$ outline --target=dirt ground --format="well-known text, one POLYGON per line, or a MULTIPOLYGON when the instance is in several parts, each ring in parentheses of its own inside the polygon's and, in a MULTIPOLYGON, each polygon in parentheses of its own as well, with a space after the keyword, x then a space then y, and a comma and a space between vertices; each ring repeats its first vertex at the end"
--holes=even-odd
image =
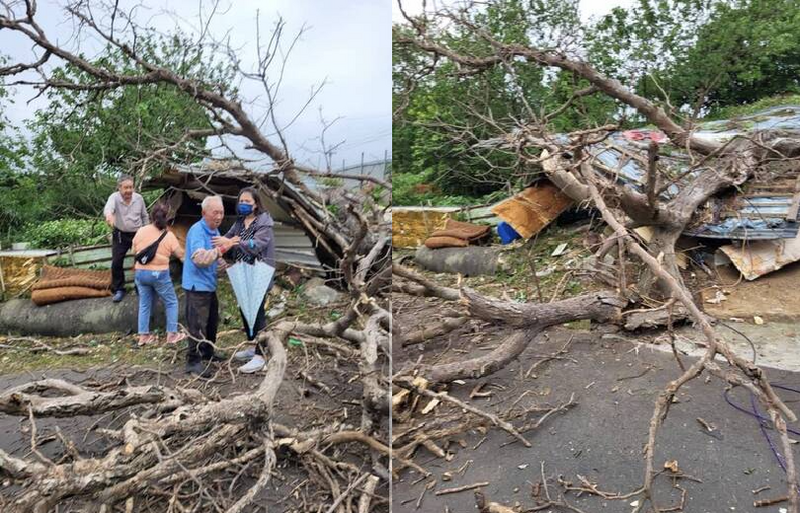
POLYGON ((719 277, 716 288, 707 288, 702 293, 704 309, 710 314, 721 319, 742 318, 750 321, 756 315, 767 321, 800 322, 800 261, 752 281, 740 280, 738 271, 731 265, 718 267, 719 277), (725 300, 715 304, 707 302, 717 297, 717 290, 723 291, 725 300))

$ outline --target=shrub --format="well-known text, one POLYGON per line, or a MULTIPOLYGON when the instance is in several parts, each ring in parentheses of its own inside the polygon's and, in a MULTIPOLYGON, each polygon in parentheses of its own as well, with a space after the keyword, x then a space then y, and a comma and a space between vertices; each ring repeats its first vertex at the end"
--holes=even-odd
POLYGON ((106 241, 106 237, 111 230, 102 219, 61 219, 37 224, 28 225, 18 238, 26 242, 30 242, 33 247, 53 249, 73 245, 91 245, 100 244, 106 241))

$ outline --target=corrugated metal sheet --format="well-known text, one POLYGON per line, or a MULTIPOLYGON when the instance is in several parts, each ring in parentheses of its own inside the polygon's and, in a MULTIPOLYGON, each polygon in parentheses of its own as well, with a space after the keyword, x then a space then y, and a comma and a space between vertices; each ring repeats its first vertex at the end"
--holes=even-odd
MULTIPOLYGON (((683 233, 697 237, 749 240, 795 238, 799 230, 797 205, 800 195, 797 185, 798 166, 772 170, 750 180, 738 191, 709 200, 696 216, 695 222, 683 233)), ((590 149, 601 165, 594 165, 597 171, 616 178, 639 192, 643 191, 646 178, 646 158, 649 139, 644 129, 640 134, 616 132, 605 142, 590 149)), ((703 139, 726 142, 738 135, 744 135, 756 130, 779 129, 800 133, 800 106, 779 106, 736 119, 703 123, 694 135, 703 139)), ((659 156, 659 166, 668 176, 681 177, 689 168, 689 159, 684 151, 669 144, 659 156)), ((664 200, 673 197, 701 171, 699 170, 685 175, 662 194, 664 200)))
POLYGON ((796 165, 752 179, 741 187, 741 191, 723 196, 710 199, 701 209, 695 217, 695 223, 686 230, 686 234, 698 237, 724 239, 759 240, 796 238, 800 229, 798 221, 798 203, 800 199, 797 176, 799 169, 796 165))
MULTIPOLYGON (((793 169, 786 169, 781 173, 752 178, 742 190, 711 201, 698 213, 697 221, 684 233, 698 237, 733 239, 767 239, 794 238, 798 233, 798 206, 800 195, 794 181, 800 172, 796 164, 793 169)), ((666 141, 665 135, 657 130, 643 129, 611 133, 603 142, 588 147, 587 151, 594 157, 592 164, 596 172, 640 192, 644 191, 647 163, 647 149, 651 140, 666 141)), ((702 139, 724 143, 735 137, 761 130, 783 130, 796 136, 800 134, 800 105, 784 105, 769 108, 754 114, 733 119, 701 123, 693 135, 702 139)), ((686 151, 667 142, 661 146, 658 165, 662 174, 676 181, 659 196, 665 200, 672 198, 703 169, 688 173, 691 163, 686 151)), ((525 134, 517 130, 504 137, 479 142, 475 148, 516 147, 525 134)), ((560 143, 568 143, 567 135, 557 134, 553 139, 560 143)))
MULTIPOLYGON (((749 240, 791 238, 796 237, 800 228, 797 205, 800 199, 797 177, 800 170, 796 165, 770 171, 750 180, 738 191, 709 200, 696 216, 695 222, 683 233, 694 237, 749 240)), ((588 151, 595 157, 594 170, 643 193, 646 180, 646 164, 647 147, 652 136, 661 140, 665 137, 659 131, 644 130, 613 133, 605 142, 590 147, 588 151)), ((703 123, 694 135, 703 139, 726 142, 738 135, 743 135, 756 130, 780 129, 800 134, 800 106, 778 106, 741 118, 703 123)), ((685 151, 670 144, 665 144, 659 156, 659 169, 666 175, 678 179, 661 196, 665 201, 673 197, 705 168, 685 174, 691 163, 685 151)))

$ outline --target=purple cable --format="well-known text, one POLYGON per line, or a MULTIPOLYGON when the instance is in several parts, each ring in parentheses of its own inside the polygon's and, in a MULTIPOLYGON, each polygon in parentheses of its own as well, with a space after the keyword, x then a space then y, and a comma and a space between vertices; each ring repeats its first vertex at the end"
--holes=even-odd
MULTIPOLYGON (((779 452, 777 448, 767 432, 767 428, 769 425, 769 419, 760 413, 756 401, 755 395, 750 391, 750 396, 752 412, 747 410, 732 402, 729 396, 729 390, 725 390, 724 395, 726 402, 737 410, 754 417, 759 421, 759 427, 769 446, 780 466, 786 474, 787 470, 784 458, 779 452)), ((800 394, 800 390, 782 385, 774 384, 769 384, 774 388, 794 392, 800 394)), ((787 432, 800 436, 800 432, 787 427, 787 432)))
MULTIPOLYGON (((747 410, 731 401, 729 394, 729 390, 727 390, 723 393, 727 403, 738 411, 757 418, 761 424, 768 425, 769 419, 759 413, 757 409, 753 412, 747 410)), ((771 386, 774 388, 800 393, 800 390, 795 389, 779 385, 772 384, 771 386)), ((800 436, 800 431, 792 429, 787 427, 787 431, 795 435, 800 436)))
POLYGON ((787 471, 786 465, 784 459, 778 451, 777 448, 770 437, 766 429, 766 422, 760 414, 758 410, 757 404, 755 399, 755 395, 751 392, 750 398, 754 416, 759 417, 759 426, 763 435, 766 439, 771 449, 783 471, 787 471))

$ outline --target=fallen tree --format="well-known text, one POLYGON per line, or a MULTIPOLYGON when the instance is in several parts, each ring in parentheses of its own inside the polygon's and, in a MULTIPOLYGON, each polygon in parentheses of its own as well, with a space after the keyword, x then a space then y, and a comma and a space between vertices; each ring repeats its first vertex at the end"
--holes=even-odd
MULTIPOLYGON (((261 501, 287 458, 307 476, 283 500, 295 501, 298 510, 356 511, 388 511, 388 362, 390 318, 384 293, 391 278, 387 224, 381 204, 369 194, 375 186, 392 187, 374 176, 341 177, 329 170, 299 165, 293 160, 274 110, 279 82, 269 78, 287 64, 276 58, 284 25, 280 19, 266 41, 257 37, 258 58, 254 70, 243 69, 236 50, 200 31, 192 43, 234 63, 240 78, 261 83, 269 105, 263 120, 247 110, 235 90, 202 80, 145 57, 138 44, 145 28, 115 2, 70 2, 64 9, 74 24, 78 41, 88 34, 126 57, 125 69, 93 64, 79 51, 53 39, 40 23, 37 2, 1 2, 0 29, 32 47, 37 56, 32 62, 4 62, 0 76, 18 78, 6 84, 33 86, 42 94, 53 88, 88 93, 88 101, 102 101, 103 96, 121 88, 169 84, 201 106, 207 114, 208 129, 186 131, 178 141, 162 141, 164 146, 130 162, 131 170, 145 175, 155 163, 171 163, 172 149, 183 140, 218 137, 225 148, 229 137, 239 138, 270 161, 273 167, 265 171, 248 171, 241 165, 226 166, 220 173, 231 173, 259 188, 286 209, 315 242, 320 261, 348 293, 349 304, 339 318, 331 322, 280 321, 257 335, 270 351, 266 374, 257 387, 221 395, 212 389, 201 392, 185 381, 174 386, 128 384, 127 379, 83 385, 53 379, 35 380, 0 393, 0 412, 26 419, 30 435, 30 453, 17 454, 0 447, 0 474, 8 483, 0 493, 0 510, 43 513, 70 507, 96 507, 100 511, 252 511, 252 502, 261 501), (309 357, 294 370, 285 349, 289 336, 298 336, 331 354, 351 374, 341 382, 361 385, 359 400, 333 396, 336 414, 328 413, 326 427, 304 429, 275 421, 275 405, 288 388, 284 385, 287 372, 308 375, 309 357), (43 417, 66 418, 104 413, 122 421, 121 427, 100 427, 100 418, 91 429, 104 443, 89 452, 57 430, 63 448, 56 459, 42 453, 35 420, 43 417), (368 184, 363 190, 347 191, 339 187, 320 192, 309 187, 306 176, 356 178, 368 184), (82 80, 69 80, 47 66, 56 61, 78 69, 82 80), (335 419, 348 419, 348 408, 362 415, 356 425, 335 419)), ((221 367, 218 378, 228 371, 221 367)))
MULTIPOLYGON (((95 298, 67 301, 44 306, 37 306, 28 299, 16 299, 0 303, 0 332, 27 335, 34 335, 64 337, 76 336, 85 333, 127 332, 135 326, 138 313, 138 297, 131 296, 118 303, 114 303, 105 298, 95 298)), ((159 302, 155 308, 153 328, 164 328, 163 305, 159 302)), ((183 318, 184 312, 180 312, 180 323, 186 323, 183 318)))
MULTIPOLYGON (((503 77, 511 91, 517 91, 524 111, 507 120, 495 119, 492 112, 471 111, 483 134, 489 129, 497 134, 490 140, 478 138, 476 126, 447 126, 444 121, 437 128, 450 129, 454 142, 475 152, 502 149, 512 154, 528 170, 538 171, 574 201, 594 207, 611 230, 596 255, 598 259, 613 249, 618 249, 616 290, 549 303, 518 303, 483 297, 464 287, 456 289, 438 285, 396 264, 394 292, 435 297, 459 302, 465 307, 458 315, 512 328, 509 335, 492 351, 475 358, 434 365, 426 364, 423 356, 393 376, 396 387, 404 387, 412 377, 422 385, 448 383, 458 379, 486 376, 503 368, 533 342, 537 334, 546 326, 587 318, 602 322, 621 318, 621 310, 631 305, 645 313, 637 322, 644 323, 648 312, 639 304, 644 297, 653 309, 650 313, 661 318, 667 309, 669 323, 677 317, 677 310, 702 330, 706 341, 706 354, 684 370, 679 378, 667 384, 656 400, 644 452, 645 472, 636 512, 649 504, 655 512, 661 510, 653 491, 655 443, 672 399, 683 385, 707 371, 734 386, 747 387, 769 412, 775 429, 780 433, 787 462, 787 477, 790 512, 798 512, 797 478, 785 422, 797 420, 795 415, 774 393, 763 370, 730 349, 694 301, 679 269, 675 244, 701 206, 719 192, 742 184, 775 162, 796 161, 800 155, 800 133, 763 129, 723 142, 694 136, 694 118, 679 122, 669 103, 652 101, 597 70, 572 48, 537 46, 532 35, 528 44, 510 43, 494 36, 481 8, 469 3, 455 7, 433 8, 416 17, 405 14, 406 26, 395 26, 394 43, 398 49, 409 48, 421 55, 416 79, 421 80, 434 68, 446 66, 462 80, 495 70, 505 71, 503 77), (594 126, 569 133, 555 134, 550 121, 555 114, 571 107, 573 100, 589 95, 602 95, 617 102, 621 111, 633 111, 666 135, 674 148, 686 150, 690 163, 686 172, 677 178, 659 163, 659 154, 667 150, 654 142, 649 144, 646 178, 640 190, 614 177, 614 170, 606 174, 594 172, 602 163, 589 149, 620 129, 616 123, 594 126), (548 73, 566 72, 590 87, 576 93, 552 113, 531 108, 517 74, 525 66, 545 68, 548 73), (646 243, 632 230, 647 226, 653 234, 646 243), (638 267, 643 274, 633 281, 627 273, 638 267), (469 44, 452 36, 457 29, 469 44), (723 357, 728 367, 714 359, 718 354, 723 357), (678 190, 663 194, 677 183, 678 190)), ((419 340, 419 333, 442 333, 436 326, 424 326, 412 334, 398 327, 401 340, 419 340)), ((497 503, 487 503, 481 495, 477 506, 484 511, 504 510, 497 503)), ((404 393, 396 395, 398 406, 410 396, 404 393)), ((407 85, 405 94, 414 94, 414 83, 407 85)), ((413 415, 413 404, 406 415, 413 415)))

